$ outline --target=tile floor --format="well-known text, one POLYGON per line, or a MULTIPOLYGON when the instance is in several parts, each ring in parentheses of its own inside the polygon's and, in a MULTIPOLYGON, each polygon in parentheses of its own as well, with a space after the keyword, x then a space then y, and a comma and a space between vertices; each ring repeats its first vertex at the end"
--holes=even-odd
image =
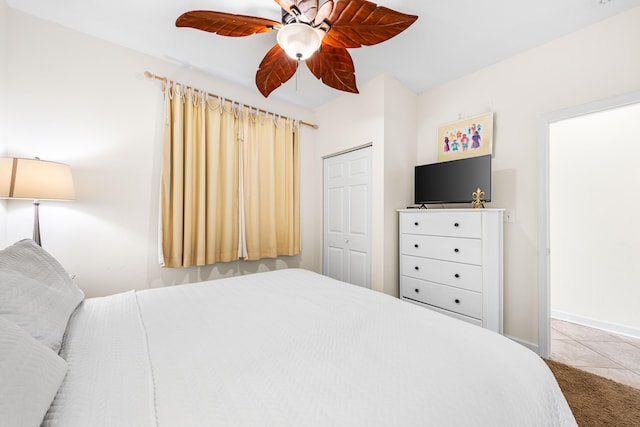
POLYGON ((620 335, 556 319, 551 319, 551 359, 560 362, 579 368, 633 387, 640 389, 640 339, 620 335))

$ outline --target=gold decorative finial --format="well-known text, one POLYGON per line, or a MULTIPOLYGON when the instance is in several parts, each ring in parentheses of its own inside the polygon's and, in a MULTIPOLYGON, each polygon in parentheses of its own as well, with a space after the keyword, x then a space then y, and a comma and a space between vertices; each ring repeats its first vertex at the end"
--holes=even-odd
POLYGON ((484 200, 485 192, 483 191, 478 187, 476 191, 472 193, 473 203, 472 201, 473 208, 484 208, 484 204, 485 202, 484 200))

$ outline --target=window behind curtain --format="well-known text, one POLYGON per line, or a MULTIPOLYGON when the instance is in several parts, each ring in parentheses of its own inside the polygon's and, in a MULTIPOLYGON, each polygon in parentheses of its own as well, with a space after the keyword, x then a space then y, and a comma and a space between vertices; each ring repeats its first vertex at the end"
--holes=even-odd
POLYGON ((168 267, 190 267, 232 261, 241 258, 251 260, 296 254, 300 252, 299 183, 299 156, 298 123, 291 120, 250 111, 248 107, 234 107, 230 101, 222 102, 199 91, 174 84, 165 90, 165 115, 160 212, 162 263, 168 267))

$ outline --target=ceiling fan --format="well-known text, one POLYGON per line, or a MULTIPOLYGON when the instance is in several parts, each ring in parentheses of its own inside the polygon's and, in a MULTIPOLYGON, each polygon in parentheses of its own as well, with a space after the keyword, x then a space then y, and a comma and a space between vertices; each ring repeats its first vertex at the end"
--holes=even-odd
POLYGON ((266 54, 256 73, 256 86, 265 97, 290 79, 295 73, 300 61, 304 60, 312 74, 331 88, 358 94, 353 61, 347 49, 378 44, 399 34, 417 20, 417 16, 404 14, 365 0, 275 0, 282 9, 282 22, 262 18, 214 11, 198 10, 183 13, 176 21, 176 27, 190 27, 224 36, 239 37, 277 30, 277 44, 266 54))

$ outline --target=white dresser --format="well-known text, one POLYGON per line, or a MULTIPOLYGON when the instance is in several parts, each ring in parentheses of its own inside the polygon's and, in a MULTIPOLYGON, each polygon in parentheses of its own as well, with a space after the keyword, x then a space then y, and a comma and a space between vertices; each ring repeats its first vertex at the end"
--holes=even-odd
POLYGON ((399 211, 400 243, 400 297, 405 300, 498 332, 503 333, 503 209, 407 209, 399 211))

